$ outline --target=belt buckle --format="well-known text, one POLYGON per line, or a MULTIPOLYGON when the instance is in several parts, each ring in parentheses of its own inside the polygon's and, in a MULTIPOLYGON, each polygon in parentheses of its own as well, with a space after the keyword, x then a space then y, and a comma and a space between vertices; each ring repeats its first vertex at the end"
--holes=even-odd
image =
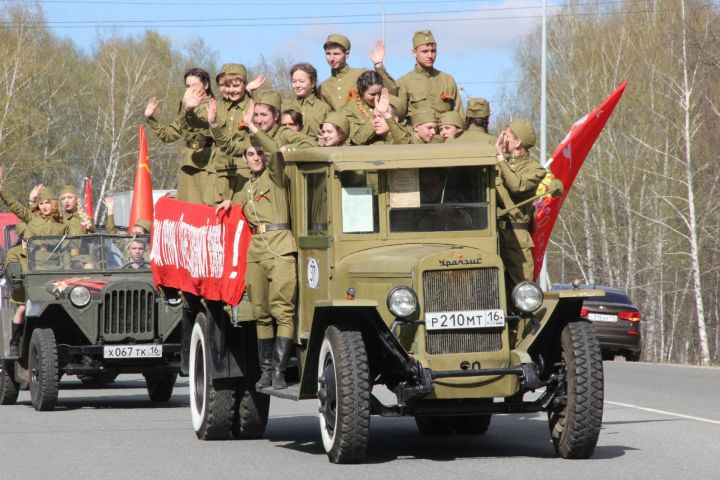
POLYGON ((262 234, 266 233, 266 224, 262 224, 262 222, 256 229, 257 233, 262 234))

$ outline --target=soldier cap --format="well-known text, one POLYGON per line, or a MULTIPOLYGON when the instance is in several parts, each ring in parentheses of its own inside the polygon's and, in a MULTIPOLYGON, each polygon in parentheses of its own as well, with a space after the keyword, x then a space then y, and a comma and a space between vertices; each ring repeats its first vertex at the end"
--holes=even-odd
POLYGON ((334 125, 343 132, 345 136, 349 136, 350 130, 350 124, 349 120, 347 116, 343 114, 338 112, 332 111, 326 117, 323 123, 330 123, 334 125))
POLYGON ((232 74, 242 76, 243 80, 247 81, 247 70, 245 66, 241 64, 233 63, 228 63, 223 65, 221 69, 220 74, 224 75, 228 75, 232 74))
POLYGON ((48 187, 43 187, 38 194, 37 199, 38 202, 48 200, 54 200, 56 197, 53 190, 52 189, 48 187))
POLYGON ((273 107, 279 112, 281 111, 281 98, 278 92, 273 90, 265 90, 257 93, 257 99, 255 100, 255 104, 262 104, 269 105, 273 107))
POLYGON ((477 118, 488 117, 490 114, 489 103, 487 99, 481 98, 472 98, 468 100, 466 116, 470 118, 477 118))
POLYGON ((536 144, 536 134, 531 124, 525 120, 517 119, 509 123, 508 126, 521 141, 524 148, 528 150, 536 144))
POLYGON ((438 122, 440 126, 445 125, 453 125, 461 129, 464 127, 464 122, 461 115, 456 111, 450 111, 444 113, 440 115, 438 122))
POLYGON ((350 40, 345 35, 335 33, 328 36, 323 46, 324 50, 327 50, 329 44, 338 44, 342 46, 346 51, 350 51, 351 45, 350 40))
POLYGON ((133 227, 137 226, 143 229, 148 233, 150 233, 152 229, 152 222, 151 220, 143 219, 137 219, 134 224, 133 227))
POLYGON ((432 110, 428 109, 421 109, 416 111, 411 114, 411 122, 413 126, 433 122, 437 122, 436 112, 432 110))
POLYGON ((63 186, 60 192, 60 196, 61 196, 67 193, 70 193, 76 196, 79 196, 75 187, 71 185, 66 185, 64 186, 63 186))
POLYGON ((432 33, 430 30, 420 30, 422 31, 415 32, 412 39, 413 45, 413 49, 414 49, 421 45, 432 44, 437 44, 432 33))

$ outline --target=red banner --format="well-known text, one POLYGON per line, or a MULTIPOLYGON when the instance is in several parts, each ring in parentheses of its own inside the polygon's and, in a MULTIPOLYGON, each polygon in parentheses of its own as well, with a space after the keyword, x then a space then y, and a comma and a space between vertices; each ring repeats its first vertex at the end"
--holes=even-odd
POLYGON ((623 82, 601 105, 589 114, 574 123, 564 140, 559 144, 550 161, 548 168, 548 174, 539 187, 537 194, 548 190, 548 185, 553 178, 559 179, 564 187, 562 195, 554 198, 549 195, 540 198, 535 203, 534 231, 532 235, 535 245, 533 249, 534 271, 534 279, 538 278, 546 251, 548 241, 562 205, 587 155, 612 113, 627 86, 627 82, 623 82))
POLYGON ((151 263, 155 284, 175 288, 212 300, 221 300, 231 305, 237 305, 244 292, 247 251, 250 245, 251 233, 240 207, 236 205, 218 218, 213 207, 174 200, 168 197, 161 197, 155 205, 155 217, 153 226, 151 263))

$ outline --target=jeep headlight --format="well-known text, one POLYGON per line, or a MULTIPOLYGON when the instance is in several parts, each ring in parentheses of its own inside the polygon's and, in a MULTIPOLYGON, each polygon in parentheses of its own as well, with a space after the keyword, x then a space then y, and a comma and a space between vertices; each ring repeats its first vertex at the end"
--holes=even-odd
POLYGON ((71 302, 75 307, 80 308, 87 306, 91 300, 91 296, 89 291, 86 287, 82 286, 76 286, 70 291, 69 298, 71 302))
POLYGON ((528 313, 535 311, 542 305, 543 299, 543 293, 539 286, 533 282, 525 281, 515 286, 512 292, 511 297, 513 305, 520 311, 528 313))
POLYGON ((413 314, 417 309, 418 302, 416 294, 411 288, 404 286, 400 286, 393 289, 387 297, 387 306, 391 313, 397 317, 405 318, 413 314))

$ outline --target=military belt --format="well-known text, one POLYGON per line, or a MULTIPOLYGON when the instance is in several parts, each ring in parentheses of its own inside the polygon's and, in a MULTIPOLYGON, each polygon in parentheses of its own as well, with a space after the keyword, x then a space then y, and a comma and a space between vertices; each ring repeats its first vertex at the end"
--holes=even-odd
POLYGON ((513 229, 522 230, 528 230, 529 226, 529 222, 522 223, 516 222, 512 222, 504 220, 498 220, 498 228, 505 230, 515 230, 513 229))
POLYGON ((272 231, 290 230, 290 224, 286 223, 280 223, 278 224, 261 224, 256 227, 252 228, 253 234, 260 234, 272 231))
POLYGON ((187 141, 186 144, 187 147, 196 150, 212 147, 214 143, 213 139, 207 136, 204 140, 192 141, 187 141))
POLYGON ((313 223, 309 225, 309 230, 314 231, 324 231, 328 229, 328 224, 326 223, 313 223))

